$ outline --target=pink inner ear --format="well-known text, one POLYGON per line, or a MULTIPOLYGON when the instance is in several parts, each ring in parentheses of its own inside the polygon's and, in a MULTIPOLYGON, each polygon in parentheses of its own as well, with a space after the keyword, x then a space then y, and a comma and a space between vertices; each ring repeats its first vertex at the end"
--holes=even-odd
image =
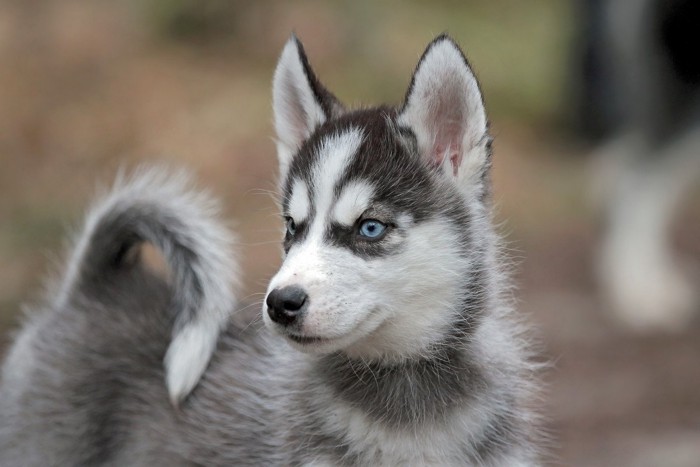
POLYGON ((440 144, 436 144, 433 148, 430 160, 433 167, 440 167, 447 156, 449 158, 453 171, 453 175, 457 176, 459 167, 461 165, 462 155, 461 147, 455 147, 451 145, 447 146, 440 144))
POLYGON ((460 149, 459 151, 455 151, 451 153, 449 155, 453 170, 453 175, 457 177, 459 167, 460 167, 462 159, 462 153, 460 149))
POLYGON ((430 156, 432 164, 437 167, 442 165, 447 156, 452 166, 453 174, 456 176, 462 161, 462 141, 464 134, 461 125, 457 124, 445 124, 442 128, 438 128, 436 132, 436 136, 430 156))

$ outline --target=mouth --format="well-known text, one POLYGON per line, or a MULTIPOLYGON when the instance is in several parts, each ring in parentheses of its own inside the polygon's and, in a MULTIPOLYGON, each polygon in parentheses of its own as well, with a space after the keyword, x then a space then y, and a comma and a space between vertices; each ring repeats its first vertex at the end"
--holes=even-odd
POLYGON ((310 336, 303 336, 295 334, 285 334, 289 339, 299 344, 304 345, 321 344, 326 343, 330 341, 330 339, 323 338, 310 336))

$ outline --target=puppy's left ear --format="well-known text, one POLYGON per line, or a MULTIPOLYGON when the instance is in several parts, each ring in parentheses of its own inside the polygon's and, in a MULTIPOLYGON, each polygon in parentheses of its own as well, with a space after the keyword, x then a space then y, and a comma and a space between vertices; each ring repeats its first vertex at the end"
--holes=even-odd
POLYGON ((452 39, 445 35, 435 39, 426 49, 416 68, 398 120, 400 125, 410 128, 416 136, 420 153, 430 165, 440 168, 464 190, 471 192, 476 188, 482 195, 487 188, 483 186, 490 163, 490 142, 487 119, 479 85, 463 53, 452 39))
POLYGON ((336 97, 322 85, 311 68, 302 45, 296 36, 292 35, 285 45, 277 65, 273 80, 273 108, 281 181, 285 178, 291 159, 305 141, 319 125, 343 112, 343 107, 336 97))

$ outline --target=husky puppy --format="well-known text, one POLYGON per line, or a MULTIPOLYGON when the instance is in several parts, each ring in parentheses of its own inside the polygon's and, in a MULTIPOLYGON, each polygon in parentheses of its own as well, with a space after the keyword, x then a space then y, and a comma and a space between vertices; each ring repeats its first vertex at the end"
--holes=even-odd
POLYGON ((218 224, 206 198, 188 191, 182 179, 151 171, 126 180, 91 212, 57 293, 44 307, 31 313, 5 363, 0 394, 0 465, 301 465, 538 466, 536 417, 530 406, 534 390, 534 371, 523 330, 514 316, 493 225, 490 191, 491 140, 479 85, 462 52, 450 38, 441 35, 429 45, 417 67, 402 106, 347 110, 318 80, 295 36, 284 47, 274 76, 273 101, 281 179, 282 213, 286 223, 283 266, 270 282, 262 311, 264 325, 237 326, 228 320, 236 305, 230 282, 238 274, 229 249, 229 235, 218 224), (160 248, 171 269, 168 282, 143 268, 133 248, 144 240, 160 248))

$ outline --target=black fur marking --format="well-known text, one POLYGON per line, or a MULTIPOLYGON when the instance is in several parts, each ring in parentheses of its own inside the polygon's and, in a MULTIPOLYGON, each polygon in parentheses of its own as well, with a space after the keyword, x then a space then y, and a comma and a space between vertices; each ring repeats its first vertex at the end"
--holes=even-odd
POLYGON ((477 368, 466 359, 461 349, 441 344, 430 359, 415 359, 393 364, 352 360, 344 354, 338 353, 326 356, 316 370, 338 397, 377 421, 391 428, 409 430, 426 424, 442 422, 455 408, 464 406, 473 395, 482 391, 485 383, 477 368))
POLYGON ((492 191, 491 170, 493 158, 493 139, 489 134, 489 123, 487 120, 487 130, 485 147, 486 153, 486 162, 483 168, 482 166, 481 181, 483 188, 481 195, 480 201, 485 204, 490 203, 492 196, 492 191))
POLYGON ((285 253, 288 253, 291 247, 296 243, 302 242, 307 237, 308 233, 308 229, 309 223, 306 221, 297 224, 295 233, 293 236, 288 230, 285 234, 285 237, 283 243, 283 248, 285 253))
POLYGON ((316 100, 321 107, 327 119, 332 118, 344 110, 341 102, 328 90, 323 86, 311 67, 301 41, 293 33, 292 38, 296 45, 301 63, 307 80, 316 100))
POLYGON ((380 257, 396 253, 401 250, 400 240, 397 242, 390 242, 390 236, 403 238, 405 235, 400 229, 389 227, 390 230, 383 239, 377 241, 367 240, 358 237, 358 225, 348 226, 335 223, 332 223, 326 239, 329 243, 339 247, 343 247, 348 249, 358 256, 367 259, 380 257))

